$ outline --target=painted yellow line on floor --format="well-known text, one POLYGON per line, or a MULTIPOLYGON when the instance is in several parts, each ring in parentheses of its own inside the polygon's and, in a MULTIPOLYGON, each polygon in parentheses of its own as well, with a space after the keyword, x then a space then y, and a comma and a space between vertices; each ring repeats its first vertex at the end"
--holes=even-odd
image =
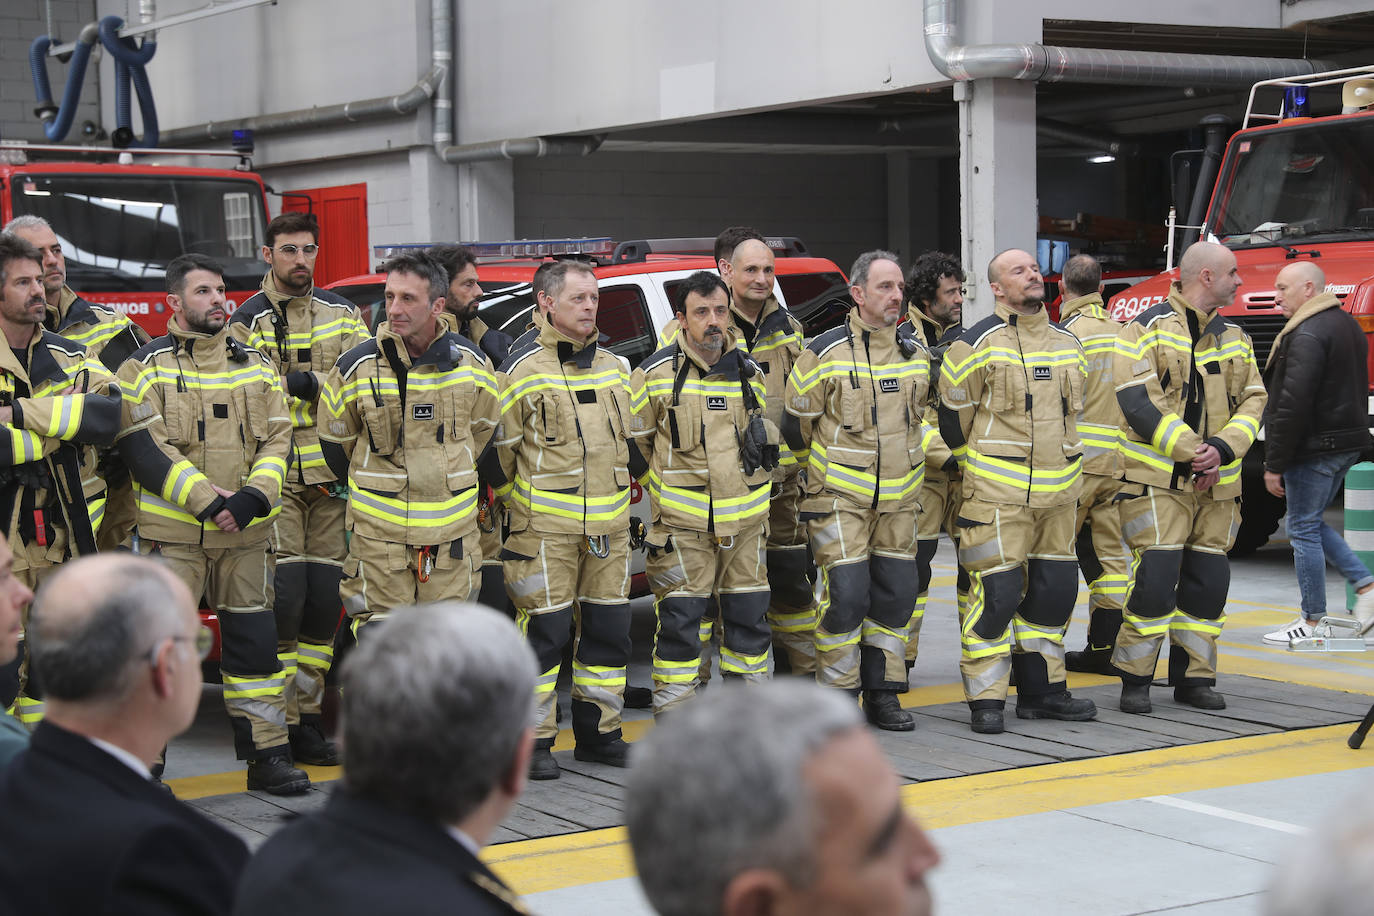
MULTIPOLYGON (((1241 738, 939 780, 903 787, 903 803, 928 829, 949 827, 1113 802, 1275 780, 1298 774, 1327 773, 1367 767, 1374 763, 1374 749, 1353 752, 1344 744, 1352 729, 1348 724, 1285 733, 1241 738)), ((487 847, 482 858, 518 892, 524 895, 628 877, 634 874, 625 828, 611 828, 487 847)))
POLYGON ((1267 658, 1252 658, 1232 653, 1221 657, 1219 668, 1222 675, 1239 674, 1293 685, 1319 688, 1359 694, 1374 694, 1374 677, 1337 669, 1267 658))
MULTIPOLYGON (((229 794, 246 792, 246 768, 233 771, 164 780, 178 799, 183 801, 229 794)), ((299 765, 310 777, 312 784, 324 784, 331 783, 339 778, 342 772, 341 767, 319 767, 307 765, 299 765)))

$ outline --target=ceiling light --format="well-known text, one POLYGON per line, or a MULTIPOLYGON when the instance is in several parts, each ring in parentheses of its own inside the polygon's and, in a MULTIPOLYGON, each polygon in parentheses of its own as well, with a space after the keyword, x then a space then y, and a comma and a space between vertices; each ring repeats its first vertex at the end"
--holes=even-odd
POLYGON ((1109 154, 1102 154, 1089 157, 1087 161, 1096 164, 1101 164, 1114 162, 1116 157, 1109 154))

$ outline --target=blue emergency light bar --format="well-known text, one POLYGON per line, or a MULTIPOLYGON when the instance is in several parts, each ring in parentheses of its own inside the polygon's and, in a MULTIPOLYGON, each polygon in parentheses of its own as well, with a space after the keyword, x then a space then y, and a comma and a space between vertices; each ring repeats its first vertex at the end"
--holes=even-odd
MULTIPOLYGON (((540 239, 471 242, 458 243, 472 250, 478 258, 486 260, 567 256, 609 256, 614 248, 614 242, 608 237, 592 238, 540 239)), ((442 243, 425 242, 421 243, 397 243, 374 246, 374 257, 383 261, 408 251, 424 250, 442 243)))

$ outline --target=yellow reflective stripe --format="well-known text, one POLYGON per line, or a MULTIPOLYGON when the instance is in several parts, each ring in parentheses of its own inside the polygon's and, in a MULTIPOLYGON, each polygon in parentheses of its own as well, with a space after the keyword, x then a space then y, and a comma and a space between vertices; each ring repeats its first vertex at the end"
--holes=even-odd
POLYGON ((1123 438, 1119 440, 1119 447, 1123 454, 1146 465, 1157 469, 1172 472, 1175 463, 1170 459, 1161 455, 1146 444, 1123 438))
POLYGON ((302 468, 323 467, 326 463, 321 446, 316 442, 297 449, 295 455, 295 463, 302 468))
POLYGON ((327 644, 301 643, 298 647, 296 655, 298 664, 303 667, 327 669, 331 666, 333 658, 333 647, 327 644))
POLYGON ((794 370, 790 378, 790 383, 799 394, 805 394, 820 382, 829 378, 860 379, 871 382, 882 379, 927 378, 929 374, 929 366, 925 360, 906 360, 902 362, 878 365, 847 359, 827 359, 817 364, 811 371, 794 370))
POLYGON ((354 512, 387 523, 414 528, 440 528, 469 520, 477 510, 477 487, 467 488, 459 493, 438 501, 406 501, 359 488, 350 478, 350 503, 354 512))
POLYGON ((906 498, 920 489, 924 481, 925 471, 924 462, 898 478, 880 478, 878 484, 878 498, 879 502, 899 501, 906 498))
POLYGON ((231 369, 224 372, 210 372, 197 369, 188 360, 183 372, 172 366, 163 366, 155 363, 146 365, 137 373, 130 390, 125 395, 125 400, 141 402, 155 385, 163 384, 174 386, 182 384, 189 389, 213 391, 234 389, 258 382, 280 389, 279 379, 261 362, 244 368, 231 369))
POLYGON ((53 397, 47 428, 38 431, 49 438, 71 439, 79 427, 83 411, 85 395, 80 395, 68 395, 53 397))
POLYGON ((284 690, 285 679, 281 673, 265 677, 240 677, 224 673, 222 677, 224 689, 223 694, 226 700, 281 694, 284 690))
POLYGON ((1164 456, 1171 456, 1179 440, 1185 432, 1191 431, 1175 413, 1165 413, 1151 434, 1150 444, 1164 456))
POLYGON ((767 651, 761 654, 751 655, 740 653, 722 646, 720 654, 721 672, 742 675, 760 675, 766 673, 769 655, 767 651))
POLYGON ((277 657, 282 669, 283 676, 288 679, 296 674, 298 666, 297 663, 297 652, 278 652, 277 657))
POLYGON ((583 496, 536 488, 522 478, 516 477, 512 494, 514 501, 536 513, 547 514, 570 519, 593 521, 611 521, 629 509, 631 489, 626 488, 605 496, 583 496))
POLYGON ((501 415, 505 414, 518 400, 543 390, 556 390, 570 392, 611 389, 617 387, 628 387, 628 374, 621 368, 617 366, 594 372, 578 373, 566 375, 538 372, 508 380, 508 387, 500 395, 501 415))
POLYGON ((613 688, 617 686, 623 686, 626 682, 626 667, 590 666, 574 661, 572 683, 583 686, 596 686, 613 688))
POLYGON ((698 677, 698 671, 699 663, 697 659, 682 661, 665 660, 654 654, 653 658, 652 675, 653 680, 664 683, 690 683, 698 677))
POLYGON ((16 465, 37 460, 42 454, 43 442, 39 434, 23 429, 11 428, 7 430, 10 440, 10 447, 13 463, 16 465))
POLYGON ((160 491, 162 499, 177 506, 184 507, 193 488, 203 482, 209 484, 208 478, 189 461, 183 459, 173 463, 164 480, 160 491))

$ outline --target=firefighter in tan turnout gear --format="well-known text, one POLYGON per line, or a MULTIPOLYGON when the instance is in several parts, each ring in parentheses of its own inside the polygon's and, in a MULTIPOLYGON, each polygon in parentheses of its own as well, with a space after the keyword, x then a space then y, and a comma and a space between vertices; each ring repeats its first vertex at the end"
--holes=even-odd
POLYGON ((577 632, 573 660, 572 715, 576 759, 626 767, 629 747, 621 736, 621 717, 630 649, 629 564, 630 444, 630 370, 624 359, 599 346, 597 325, 598 285, 591 267, 576 261, 555 263, 543 280, 552 305, 534 341, 514 351, 500 370, 501 424, 496 447, 500 470, 491 474, 509 485, 510 532, 502 553, 506 589, 539 662, 535 715, 536 743, 529 774, 536 779, 558 779, 559 767, 549 751, 557 734, 555 686, 562 652, 574 624, 577 632))
MULTIPOLYGON (((121 312, 107 306, 85 300, 66 285, 66 263, 61 242, 47 220, 33 215, 20 215, 6 224, 5 229, 37 247, 42 257, 42 279, 47 308, 42 326, 59 336, 85 347, 88 356, 98 360, 112 373, 116 372, 124 360, 148 340, 148 334, 121 312)), ((95 450, 99 459, 82 470, 89 476, 99 474, 106 486, 94 489, 101 495, 91 500, 89 508, 99 550, 112 550, 124 542, 132 529, 136 512, 130 475, 118 458, 117 451, 112 448, 95 450)))
POLYGON ((219 615, 222 642, 221 671, 237 756, 248 761, 247 787, 277 794, 295 794, 309 789, 309 776, 291 766, 285 716, 284 674, 277 658, 272 585, 271 519, 277 514, 291 440, 291 424, 275 368, 265 356, 229 335, 221 266, 202 255, 182 255, 167 265, 168 302, 174 314, 166 333, 138 350, 119 370, 124 415, 119 440, 120 453, 134 474, 139 545, 145 552, 159 547, 163 562, 219 615))
POLYGON ((1121 485, 1118 443, 1121 419, 1113 376, 1114 352, 1121 325, 1108 316, 1101 294, 1101 267, 1095 259, 1086 254, 1073 257, 1064 265, 1060 281, 1063 300, 1060 309, 1060 323, 1080 340, 1088 366, 1083 409, 1076 426, 1083 449, 1083 482, 1075 521, 1077 562, 1089 589, 1089 623, 1086 650, 1065 653, 1067 670, 1112 675, 1110 657, 1121 622, 1121 610, 1129 576, 1129 554, 1123 543, 1117 497, 1121 485))
POLYGON ((960 562, 970 575, 969 596, 961 615, 961 674, 974 732, 995 734, 1004 731, 1004 708, 1011 674, 1016 671, 1018 718, 1093 719, 1097 711, 1092 701, 1072 697, 1065 687, 1063 637, 1076 599, 1077 579, 1073 550, 1076 501, 1081 485, 1081 445, 1076 431, 1086 377, 1084 353, 1075 336, 1049 320, 1043 303, 1044 283, 1032 255, 1013 248, 997 255, 988 266, 988 280, 996 301, 994 314, 966 330, 946 351, 940 375, 940 430, 963 469, 963 500, 958 517, 960 562))
MULTIPOLYGON (((919 498, 917 559, 919 594, 908 631, 906 655, 908 669, 913 668, 918 654, 919 635, 925 612, 932 575, 931 561, 937 550, 941 529, 957 544, 958 529, 954 523, 958 510, 962 483, 957 462, 938 432, 938 370, 945 349, 962 331, 962 311, 965 274, 957 260, 948 254, 932 250, 918 257, 909 271, 906 290, 910 305, 899 329, 910 327, 932 356, 930 393, 924 419, 932 432, 925 445, 925 474, 919 498)), ((967 576, 961 566, 957 578, 957 595, 961 606, 967 595, 967 576)))
MULTIPOLYGON (((14 575, 32 591, 63 559, 96 551, 96 523, 89 508, 103 501, 104 483, 94 474, 93 447, 111 446, 119 429, 120 391, 109 372, 82 347, 44 329, 43 255, 30 243, 12 233, 0 233, 0 326, 8 345, 0 351, 0 428, 7 434, 0 439, 0 512, 14 556, 14 575)), ((30 682, 26 659, 21 665, 14 713, 27 727, 34 728, 44 713, 39 685, 30 682)))
POLYGON ((346 352, 331 371, 321 396, 320 444, 332 472, 350 486, 347 526, 351 534, 340 593, 356 632, 399 606, 444 599, 470 600, 476 592, 481 561, 477 524, 478 481, 476 467, 495 430, 500 406, 491 362, 470 342, 450 330, 442 319, 449 279, 441 266, 425 253, 406 253, 384 263, 386 319, 377 329, 376 337, 346 352))
POLYGON ((1121 445, 1125 481, 1119 502, 1123 535, 1132 551, 1132 575, 1125 598, 1123 620, 1111 661, 1123 673, 1122 712, 1150 712, 1149 689, 1166 635, 1170 644, 1168 675, 1176 701, 1204 709, 1224 709, 1226 700, 1214 690, 1219 639, 1231 574, 1227 555, 1238 520, 1242 457, 1256 439, 1267 398, 1248 335, 1217 312, 1232 301, 1241 283, 1234 254, 1222 245, 1200 241, 1186 249, 1168 299, 1142 312, 1122 329, 1115 350, 1115 384, 1125 423, 1121 445))
POLYGON ((769 677, 770 631, 765 619, 769 595, 764 547, 773 469, 778 465, 777 427, 765 419, 765 390, 762 369, 739 348, 730 332, 729 297, 723 280, 702 270, 686 278, 675 291, 678 328, 673 342, 647 358, 631 377, 634 400, 632 432, 647 458, 652 529, 648 535, 647 575, 655 596, 657 627, 653 654, 654 714, 675 709, 696 692, 701 652, 698 630, 712 600, 718 603, 722 628, 721 675, 756 682, 769 677))
POLYGON ((856 304, 843 325, 817 336, 803 352, 788 380, 783 432, 794 454, 806 457, 801 513, 807 521, 813 554, 820 572, 817 641, 817 681, 823 685, 862 690, 867 720, 880 728, 905 731, 914 728, 913 716, 901 708, 896 695, 908 685, 905 661, 906 632, 917 601, 916 524, 927 428, 923 421, 929 382, 929 357, 910 329, 897 333, 903 302, 904 276, 894 253, 873 250, 859 256, 850 274, 850 292, 856 304))
POLYGON ((268 224, 262 256, 270 266, 260 289, 236 310, 229 325, 232 334, 267 357, 280 377, 294 430, 280 512, 274 524, 276 562, 274 611, 278 633, 278 654, 285 676, 287 706, 286 719, 295 761, 316 765, 338 765, 338 749, 324 735, 320 722, 325 679, 332 663, 334 639, 340 615, 339 587, 346 546, 344 527, 346 506, 345 487, 325 463, 316 428, 321 386, 340 355, 370 338, 357 307, 337 294, 313 287, 314 268, 319 249, 318 224, 313 214, 294 212, 281 214, 268 224))

